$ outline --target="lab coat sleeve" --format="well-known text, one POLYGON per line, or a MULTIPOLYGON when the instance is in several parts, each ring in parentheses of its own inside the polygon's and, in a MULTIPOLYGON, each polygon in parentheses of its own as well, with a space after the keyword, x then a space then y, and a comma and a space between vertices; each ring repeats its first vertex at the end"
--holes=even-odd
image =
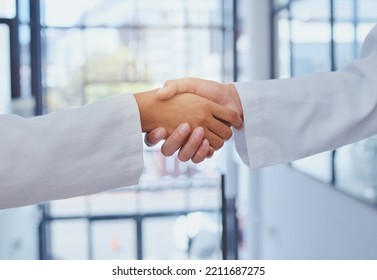
POLYGON ((236 145, 237 149, 243 161, 252 169, 256 169, 275 164, 288 162, 321 152, 334 149, 342 146, 368 137, 377 134, 377 26, 367 36, 362 48, 360 59, 351 62, 337 72, 320 73, 310 76, 285 79, 261 81, 242 83, 235 83, 242 104, 244 115, 244 127, 240 132, 235 131, 236 145))
POLYGON ((0 115, 0 208, 8 208, 38 203, 46 201, 90 194, 125 186, 137 184, 142 171, 143 164, 142 149, 143 151, 141 128, 138 107, 132 94, 127 94, 109 98, 75 109, 67 110, 43 116, 26 119, 13 115, 0 115))

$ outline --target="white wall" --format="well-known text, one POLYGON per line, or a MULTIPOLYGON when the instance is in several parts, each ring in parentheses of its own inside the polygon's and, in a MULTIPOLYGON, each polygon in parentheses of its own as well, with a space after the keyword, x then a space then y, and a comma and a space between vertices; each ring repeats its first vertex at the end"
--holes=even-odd
POLYGON ((336 190, 332 187, 315 180, 285 165, 265 169, 259 173, 260 201, 259 215, 260 219, 260 253, 259 258, 264 259, 377 259, 377 209, 369 206, 336 190))

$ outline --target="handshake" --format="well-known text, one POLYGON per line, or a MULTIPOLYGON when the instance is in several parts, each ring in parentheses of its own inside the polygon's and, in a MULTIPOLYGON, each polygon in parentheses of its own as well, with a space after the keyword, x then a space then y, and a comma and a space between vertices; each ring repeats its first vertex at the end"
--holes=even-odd
POLYGON ((231 125, 239 130, 242 127, 243 117, 241 102, 236 89, 233 84, 222 84, 212 81, 193 78, 185 78, 167 81, 163 87, 158 90, 153 90, 134 94, 137 103, 139 108, 142 130, 146 133, 145 142, 148 146, 154 145, 165 138, 165 141, 161 148, 162 155, 170 156, 179 150, 178 157, 181 161, 187 161, 191 159, 193 163, 198 163, 212 156, 214 152, 222 147, 225 141, 232 137, 231 125))

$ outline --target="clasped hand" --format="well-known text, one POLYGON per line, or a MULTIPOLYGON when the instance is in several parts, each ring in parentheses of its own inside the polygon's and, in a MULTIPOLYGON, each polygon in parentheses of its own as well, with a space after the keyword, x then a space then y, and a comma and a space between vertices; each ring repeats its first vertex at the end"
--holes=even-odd
POLYGON ((212 81, 193 78, 184 78, 180 79, 167 81, 161 89, 135 94, 135 98, 139 108, 142 128, 143 132, 146 132, 145 143, 150 146, 157 144, 161 140, 166 139, 161 148, 161 152, 166 156, 170 156, 179 150, 178 157, 181 161, 187 161, 191 159, 193 163, 198 163, 213 155, 215 151, 221 148, 226 140, 232 136, 231 125, 240 130, 242 123, 242 106, 237 92, 233 84, 222 84, 212 81))

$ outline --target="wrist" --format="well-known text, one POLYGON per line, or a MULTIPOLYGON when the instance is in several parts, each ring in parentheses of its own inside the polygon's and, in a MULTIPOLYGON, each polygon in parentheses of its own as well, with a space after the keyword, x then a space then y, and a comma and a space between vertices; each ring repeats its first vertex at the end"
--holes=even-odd
POLYGON ((153 122, 155 118, 153 116, 153 109, 155 102, 154 102, 157 97, 155 93, 156 89, 151 91, 143 92, 133 94, 135 99, 138 106, 142 131, 143 132, 149 132, 155 128, 157 127, 153 122))
POLYGON ((243 120, 243 111, 241 101, 237 90, 234 84, 232 83, 228 84, 224 84, 227 90, 231 100, 234 105, 238 110, 239 114, 240 112, 240 116, 243 120))

